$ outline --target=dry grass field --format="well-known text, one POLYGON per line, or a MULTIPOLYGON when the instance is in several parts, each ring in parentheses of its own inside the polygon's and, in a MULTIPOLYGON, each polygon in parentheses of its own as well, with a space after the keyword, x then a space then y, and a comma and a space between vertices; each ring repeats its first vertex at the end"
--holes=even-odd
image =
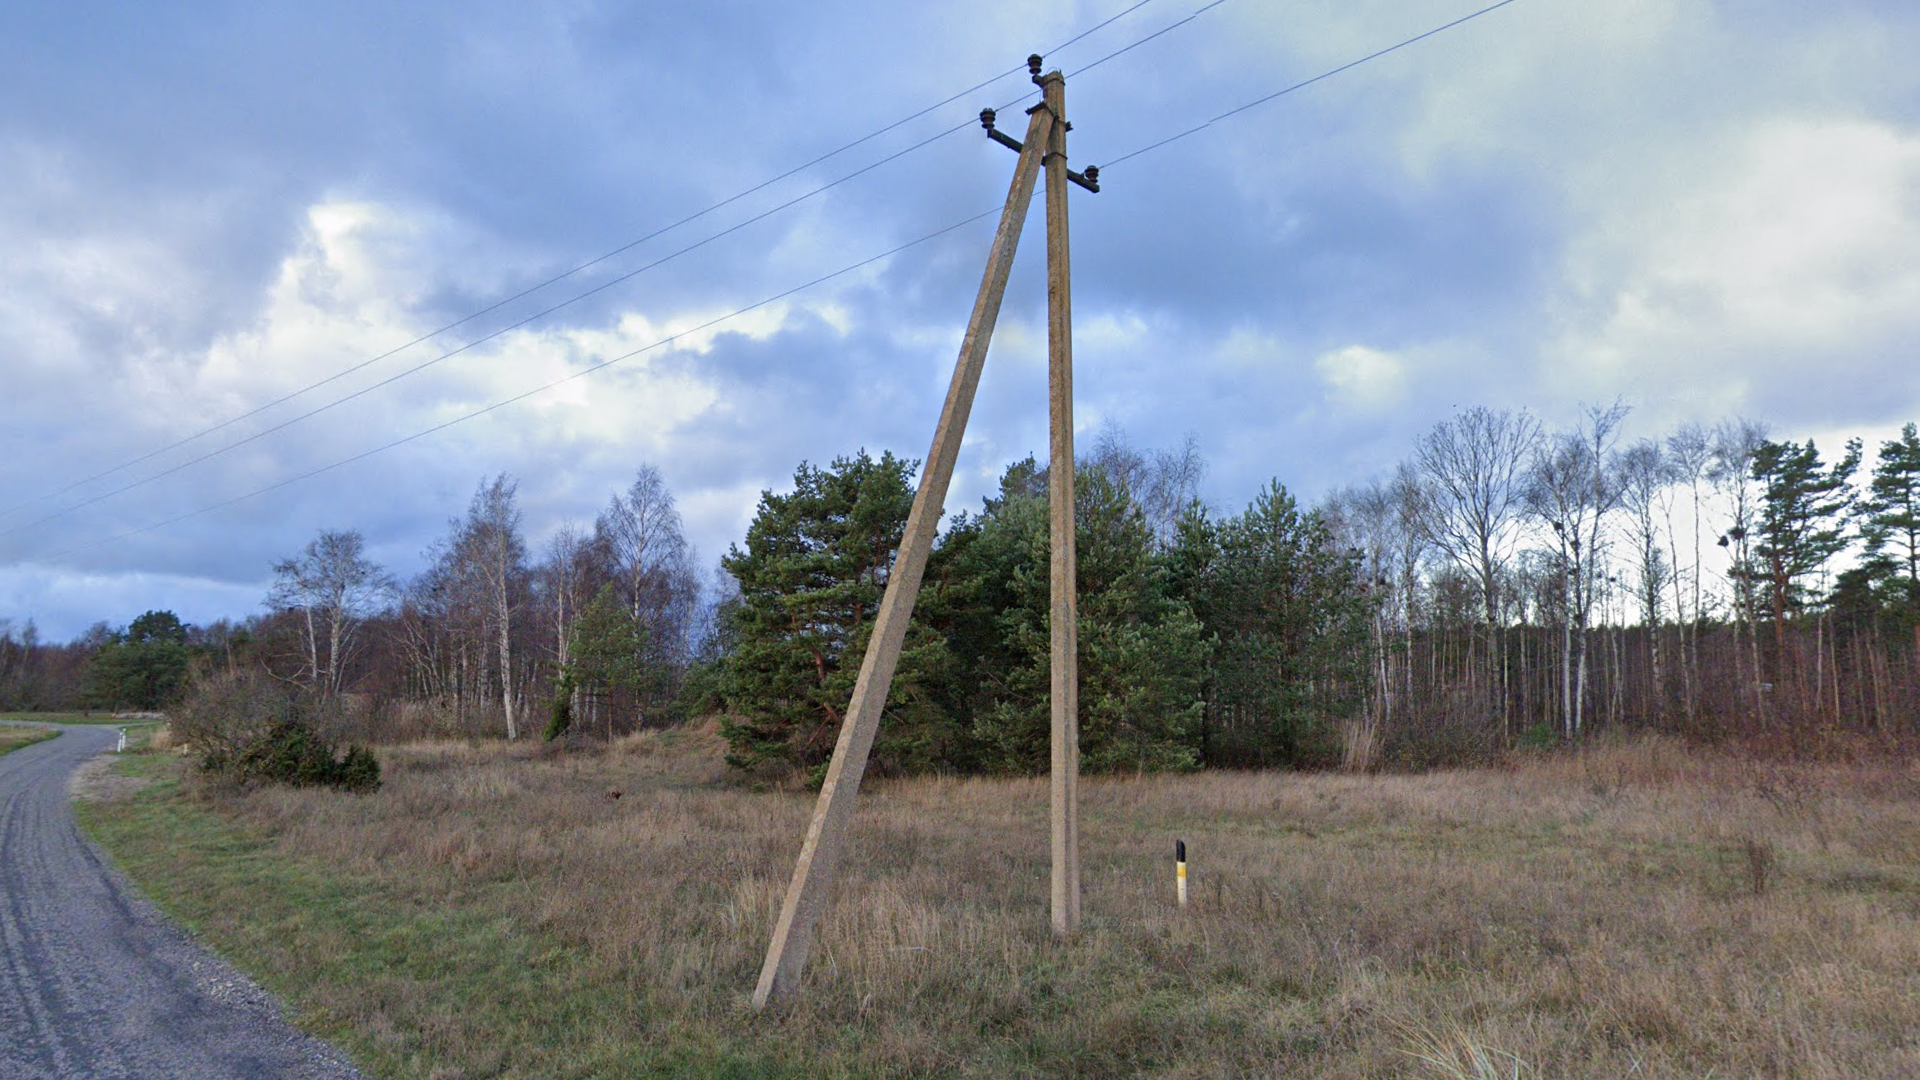
POLYGON ((58 732, 54 728, 17 724, 0 725, 0 755, 56 736, 58 732))
MULTIPOLYGON (((1920 1077, 1920 768, 1910 758, 1829 764, 1768 764, 1650 740, 1522 761, 1506 769, 1395 776, 1220 774, 1091 780, 1084 784, 1085 933, 1058 945, 1047 930, 1045 781, 930 779, 870 782, 801 1004, 783 1017, 755 1016, 746 1003, 812 802, 805 792, 750 792, 726 775, 710 730, 635 735, 604 751, 437 744, 383 751, 387 785, 372 797, 286 789, 225 796, 166 781, 84 812, 89 826, 155 897, 294 1003, 304 1025, 341 1041, 373 1075, 435 1077, 637 1075, 1347 1077, 1920 1077), (1173 839, 1189 844, 1194 902, 1173 904, 1173 839)), ((130 767, 163 774, 179 763, 153 754, 130 767)))

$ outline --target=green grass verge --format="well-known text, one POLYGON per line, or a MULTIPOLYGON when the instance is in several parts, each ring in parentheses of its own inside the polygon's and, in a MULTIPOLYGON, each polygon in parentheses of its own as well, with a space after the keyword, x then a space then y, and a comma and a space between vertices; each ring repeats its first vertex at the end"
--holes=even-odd
POLYGON ((61 734, 57 729, 28 727, 0 726, 0 756, 33 744, 51 739, 61 734))
POLYGON ((661 1077, 750 1078, 807 1076, 777 1049, 686 1043, 650 1025, 645 987, 590 981, 573 959, 576 953, 509 920, 395 895, 384 887, 279 855, 268 838, 250 832, 185 794, 182 761, 171 756, 139 755, 116 762, 118 771, 150 780, 137 794, 116 801, 82 803, 76 808, 83 827, 163 910, 281 999, 298 1026, 343 1048, 369 1076, 434 1078, 496 1076, 539 1078, 661 1077))

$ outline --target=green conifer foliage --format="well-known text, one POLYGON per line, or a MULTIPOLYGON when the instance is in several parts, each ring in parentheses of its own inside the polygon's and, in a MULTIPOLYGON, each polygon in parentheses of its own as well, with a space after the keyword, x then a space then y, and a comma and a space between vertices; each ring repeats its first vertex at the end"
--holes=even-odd
POLYGON ((646 663, 647 630, 609 584, 603 585, 570 628, 569 662, 560 682, 569 693, 575 689, 605 698, 622 693, 635 696, 654 683, 664 681, 665 673, 646 663))
POLYGON ((105 643, 89 663, 82 680, 82 699, 91 707, 160 710, 175 702, 185 690, 193 650, 188 644, 187 627, 171 611, 148 611, 132 621, 128 628, 105 643))
POLYGON ((1215 523, 1196 510, 1183 519, 1169 560, 1173 575, 1215 642, 1203 739, 1204 762, 1211 765, 1324 764, 1334 756, 1335 723, 1360 713, 1368 685, 1368 611, 1365 593, 1359 586, 1357 556, 1339 550, 1324 521, 1315 513, 1302 513, 1287 490, 1275 480, 1240 515, 1215 523))
POLYGON ((1920 607, 1920 433, 1911 421, 1903 427, 1900 438, 1882 443, 1866 499, 1862 501, 1861 530, 1873 575, 1896 585, 1899 597, 1910 607, 1920 607))
POLYGON ((1774 617, 1777 624, 1822 599, 1815 593, 1816 576, 1848 545, 1854 500, 1850 482, 1861 461, 1860 441, 1850 440, 1842 459, 1826 467, 1812 439, 1803 444, 1764 442, 1754 455, 1752 476, 1763 487, 1753 572, 1762 576, 1770 590, 1774 617))
MULTIPOLYGON (((1079 739, 1084 772, 1184 769, 1197 765, 1197 738, 1209 645, 1197 620, 1172 588, 1139 507, 1106 470, 1082 467, 1075 478, 1079 607, 1079 739)), ((956 555, 955 577, 971 579, 979 610, 998 613, 992 620, 997 637, 965 650, 982 692, 972 721, 982 765, 998 771, 1040 773, 1048 769, 1050 737, 1050 554, 1048 506, 1028 461, 1008 471, 1001 500, 991 503, 965 556, 956 555)))
MULTIPOLYGON (((720 663, 715 683, 728 711, 723 726, 731 764, 744 768, 795 766, 818 774, 830 757, 913 499, 911 476, 917 464, 884 453, 877 461, 863 451, 823 469, 802 463, 789 493, 764 492, 743 548, 733 547, 721 563, 739 584, 740 596, 727 615, 734 648, 720 663)), ((916 617, 898 668, 873 753, 874 766, 882 770, 902 766, 901 753, 926 740, 920 729, 944 720, 926 685, 930 670, 938 669, 945 644, 916 617)))

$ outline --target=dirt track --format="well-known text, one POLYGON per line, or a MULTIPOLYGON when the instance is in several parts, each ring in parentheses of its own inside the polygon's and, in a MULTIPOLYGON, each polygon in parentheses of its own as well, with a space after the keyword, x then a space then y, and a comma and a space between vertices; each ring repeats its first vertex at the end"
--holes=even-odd
POLYGON ((256 1078, 352 1078, 360 1076, 336 1050, 288 1026, 267 993, 196 944, 135 892, 79 832, 68 804, 68 777, 89 758, 113 747, 118 732, 113 727, 65 727, 59 737, 0 757, 0 1076, 13 1080, 124 1078, 130 1080, 256 1078))

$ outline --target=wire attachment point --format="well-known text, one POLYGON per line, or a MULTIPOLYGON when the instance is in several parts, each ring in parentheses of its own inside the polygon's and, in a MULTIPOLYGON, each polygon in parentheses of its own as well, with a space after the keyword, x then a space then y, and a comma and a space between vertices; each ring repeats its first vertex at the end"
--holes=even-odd
POLYGON ((995 126, 996 116, 996 111, 990 107, 982 110, 979 117, 982 126, 991 140, 1009 148, 1017 153, 1023 150, 1022 142, 997 130, 995 126))

